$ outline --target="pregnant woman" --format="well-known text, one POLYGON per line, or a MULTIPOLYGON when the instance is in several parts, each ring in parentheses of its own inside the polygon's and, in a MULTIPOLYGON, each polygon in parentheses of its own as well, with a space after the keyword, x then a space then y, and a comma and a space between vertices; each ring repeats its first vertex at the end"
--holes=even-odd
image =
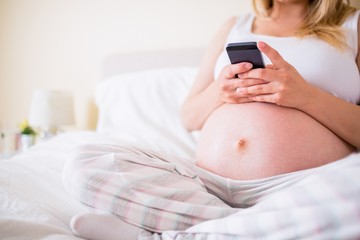
POLYGON ((211 44, 202 64, 196 80, 182 109, 183 124, 190 130, 202 129, 197 154, 197 165, 219 175, 234 179, 256 179, 320 166, 342 158, 360 147, 360 107, 356 105, 360 100, 358 21, 358 14, 340 0, 275 0, 263 1, 253 1, 258 15, 250 14, 230 19, 222 28, 211 44), (231 65, 224 48, 228 42, 258 41, 258 48, 263 52, 267 65, 266 69, 253 69, 250 63, 242 63, 231 65))
MULTIPOLYGON (((360 99, 359 12, 341 0, 253 0, 255 13, 251 13, 232 18, 225 23, 207 50, 196 79, 187 98, 182 107, 181 114, 184 126, 190 131, 201 130, 196 156, 196 166, 187 161, 146 151, 115 146, 87 146, 79 148, 64 170, 64 184, 79 201, 93 208, 103 210, 112 214, 85 213, 72 217, 71 228, 76 235, 90 239, 136 239, 141 228, 153 232, 162 232, 168 230, 182 230, 207 220, 218 219, 252 206, 263 206, 272 195, 296 182, 296 187, 303 186, 298 182, 313 173, 337 167, 345 161, 337 161, 360 149, 360 99), (255 41, 265 58, 266 68, 253 69, 250 63, 231 64, 224 48, 229 42, 244 42, 255 41)), ((294 230, 291 240, 328 230, 310 224, 314 232, 299 232, 295 225, 301 226, 302 222, 294 222, 296 211, 287 219, 288 209, 282 209, 281 205, 269 204, 268 208, 278 223, 285 215, 285 220, 274 230, 276 235, 285 225, 294 230)), ((335 218, 335 222, 330 222, 331 231, 341 230, 341 219, 335 218)), ((142 238, 150 239, 151 233, 141 233, 142 238)), ((264 229, 247 237, 256 238, 264 229)), ((310 189, 313 183, 300 182, 310 189)), ((315 211, 319 205, 315 198, 315 211)), ((249 219, 256 219, 254 212, 249 219)), ((300 195, 306 197, 300 187, 300 195)), ((226 224, 225 229, 233 229, 226 224)), ((238 222, 233 222, 235 229, 238 222)))

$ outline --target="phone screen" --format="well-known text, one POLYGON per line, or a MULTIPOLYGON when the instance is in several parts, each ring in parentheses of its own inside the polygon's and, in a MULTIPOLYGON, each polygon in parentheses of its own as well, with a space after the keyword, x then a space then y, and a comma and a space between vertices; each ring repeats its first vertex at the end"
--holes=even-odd
POLYGON ((257 43, 255 42, 240 42, 238 43, 229 43, 226 48, 231 64, 234 64, 242 62, 249 62, 253 64, 253 68, 263 68, 265 67, 263 59, 262 54, 258 48, 257 47, 257 43))

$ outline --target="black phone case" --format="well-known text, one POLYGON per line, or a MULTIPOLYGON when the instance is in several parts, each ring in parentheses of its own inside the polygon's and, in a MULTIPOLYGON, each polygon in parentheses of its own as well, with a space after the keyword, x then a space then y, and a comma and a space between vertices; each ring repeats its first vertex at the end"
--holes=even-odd
POLYGON ((242 62, 249 62, 253 64, 253 68, 263 68, 265 67, 263 59, 262 54, 258 48, 257 47, 257 43, 255 42, 240 42, 238 43, 229 43, 226 48, 231 64, 234 64, 242 62))

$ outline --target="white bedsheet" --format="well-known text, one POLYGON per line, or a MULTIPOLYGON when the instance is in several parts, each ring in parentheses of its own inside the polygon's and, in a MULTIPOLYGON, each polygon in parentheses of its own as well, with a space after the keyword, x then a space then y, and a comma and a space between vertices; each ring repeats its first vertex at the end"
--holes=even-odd
POLYGON ((118 144, 119 140, 94 132, 74 132, 60 135, 45 142, 40 143, 27 151, 17 155, 10 159, 0 160, 0 239, 23 240, 47 239, 66 240, 71 240, 80 239, 73 235, 69 227, 70 218, 74 215, 88 210, 68 194, 64 188, 62 182, 62 172, 64 163, 68 157, 69 152, 75 147, 81 144, 88 143, 103 143, 118 144))

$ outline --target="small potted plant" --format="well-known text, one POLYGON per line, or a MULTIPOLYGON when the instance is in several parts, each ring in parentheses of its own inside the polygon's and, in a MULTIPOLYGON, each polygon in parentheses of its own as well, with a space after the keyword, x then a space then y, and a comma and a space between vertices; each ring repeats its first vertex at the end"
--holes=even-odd
POLYGON ((24 120, 20 125, 20 132, 18 140, 18 149, 21 151, 23 151, 27 149, 31 146, 35 144, 36 137, 36 133, 34 129, 30 126, 27 120, 24 120))

